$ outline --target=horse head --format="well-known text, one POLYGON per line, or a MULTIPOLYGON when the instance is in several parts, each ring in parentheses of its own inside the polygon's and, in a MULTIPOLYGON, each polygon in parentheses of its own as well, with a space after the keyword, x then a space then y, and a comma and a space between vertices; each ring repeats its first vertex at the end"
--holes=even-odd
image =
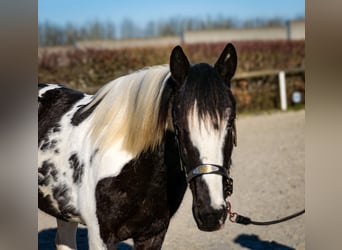
POLYGON ((223 227, 227 216, 226 199, 231 190, 227 190, 227 186, 230 182, 229 172, 235 133, 234 124, 236 113, 235 100, 230 88, 230 81, 236 71, 237 57, 233 44, 227 44, 214 66, 205 63, 191 64, 180 46, 174 48, 170 57, 170 69, 175 87, 175 92, 172 105, 172 113, 173 125, 179 145, 179 152, 193 197, 193 215, 199 229, 205 231, 214 231, 223 227))

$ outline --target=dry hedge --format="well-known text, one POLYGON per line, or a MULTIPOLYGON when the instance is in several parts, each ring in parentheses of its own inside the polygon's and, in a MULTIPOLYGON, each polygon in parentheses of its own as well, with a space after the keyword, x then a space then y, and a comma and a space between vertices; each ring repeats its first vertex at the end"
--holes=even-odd
MULTIPOLYGON (((61 83, 72 88, 93 92, 97 89, 111 80, 136 70, 149 66, 168 63, 172 46, 157 47, 135 48, 129 48, 113 50, 103 49, 89 49, 85 50, 73 49, 50 52, 46 50, 39 55, 38 60, 38 82, 61 83)), ((305 41, 249 41, 247 42, 233 42, 237 50, 238 56, 238 64, 237 73, 262 70, 277 69, 282 70, 292 68, 305 68, 305 41)), ((258 78, 241 80, 233 82, 233 91, 237 99, 238 107, 239 112, 279 108, 279 99, 277 78, 273 76, 266 76, 258 78)), ((192 62, 207 62, 213 64, 225 46, 225 43, 199 43, 197 44, 187 44, 183 45, 184 50, 192 62)), ((303 97, 305 96, 305 78, 304 74, 296 74, 287 77, 288 102, 291 106, 291 96, 294 90, 301 92, 303 97)), ((306 103, 304 97, 302 103, 306 103)))

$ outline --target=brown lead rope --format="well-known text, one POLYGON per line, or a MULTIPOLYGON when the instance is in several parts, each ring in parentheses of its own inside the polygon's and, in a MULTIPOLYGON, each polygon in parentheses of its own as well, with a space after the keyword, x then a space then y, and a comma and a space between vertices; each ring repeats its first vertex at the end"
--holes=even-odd
POLYGON ((227 201, 227 211, 229 215, 229 219, 231 222, 240 224, 245 225, 251 225, 249 224, 256 225, 260 225, 260 226, 277 224, 291 219, 301 215, 305 213, 305 209, 299 212, 295 213, 291 215, 277 220, 262 222, 254 221, 252 220, 248 217, 243 216, 231 211, 231 206, 230 202, 227 201))

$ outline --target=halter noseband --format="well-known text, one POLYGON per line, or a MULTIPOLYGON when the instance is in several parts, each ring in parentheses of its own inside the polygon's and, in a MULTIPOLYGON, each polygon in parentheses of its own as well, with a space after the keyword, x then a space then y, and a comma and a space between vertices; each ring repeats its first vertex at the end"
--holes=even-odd
POLYGON ((213 164, 201 164, 196 167, 187 173, 186 176, 187 182, 189 183, 194 179, 199 176, 206 174, 216 174, 220 175, 224 177, 224 191, 225 197, 232 195, 233 191, 233 179, 228 176, 227 169, 221 166, 213 164))
POLYGON ((227 178, 229 178, 226 169, 218 165, 212 164, 200 164, 202 165, 198 165, 198 166, 187 173, 187 182, 189 182, 190 183, 193 178, 194 180, 194 178, 204 174, 218 174, 223 176, 227 178))

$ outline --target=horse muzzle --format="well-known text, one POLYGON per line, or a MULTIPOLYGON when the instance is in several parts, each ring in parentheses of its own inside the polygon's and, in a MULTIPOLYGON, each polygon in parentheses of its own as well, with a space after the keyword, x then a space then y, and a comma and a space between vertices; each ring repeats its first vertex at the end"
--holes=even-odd
POLYGON ((193 193, 193 215, 198 227, 200 230, 209 232, 219 230, 223 228, 225 221, 227 217, 227 208, 225 203, 220 207, 213 207, 207 202, 211 199, 208 195, 208 190, 200 179, 196 178, 203 175, 214 174, 223 176, 223 197, 222 201, 232 194, 233 188, 233 180, 229 177, 226 169, 218 165, 212 164, 202 164, 199 165, 187 174, 187 180, 193 193), (194 182, 197 182, 197 185, 194 185, 194 182))
POLYGON ((195 206, 197 205, 193 205, 193 215, 197 225, 200 230, 203 231, 210 232, 219 230, 223 228, 224 226, 225 221, 227 217, 227 210, 225 206, 222 207, 222 209, 200 209, 202 208, 195 206))

